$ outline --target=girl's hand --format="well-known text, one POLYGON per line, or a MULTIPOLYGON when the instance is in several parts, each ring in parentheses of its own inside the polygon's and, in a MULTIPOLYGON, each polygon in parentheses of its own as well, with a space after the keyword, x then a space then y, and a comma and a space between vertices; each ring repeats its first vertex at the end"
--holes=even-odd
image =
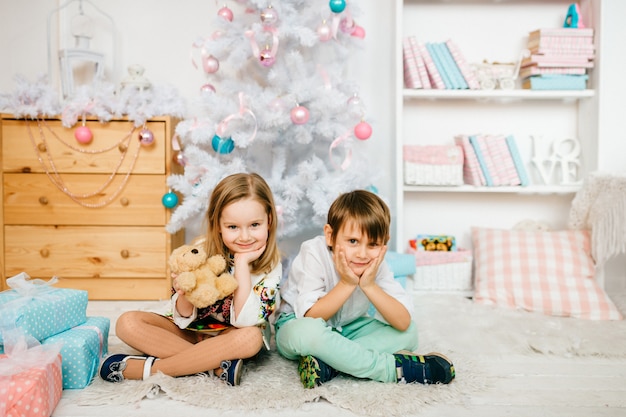
POLYGON ((234 254, 234 259, 236 265, 240 262, 244 263, 247 265, 253 262, 259 258, 264 252, 266 248, 266 244, 263 244, 260 248, 252 250, 248 252, 240 252, 234 254))
POLYGON ((341 246, 335 246, 332 252, 334 262, 339 276, 341 281, 345 284, 353 286, 359 285, 359 278, 350 268, 346 259, 345 252, 341 246))
POLYGON ((370 264, 365 270, 362 275, 359 281, 359 285, 361 288, 365 288, 375 283, 375 279, 380 266, 384 259, 385 255, 387 251, 387 247, 388 246, 384 245, 376 258, 374 258, 370 264))
POLYGON ((171 274, 172 278, 172 285, 178 296, 176 303, 176 309, 181 316, 185 317, 189 317, 193 312, 194 306, 189 301, 186 297, 184 291, 178 287, 176 280, 177 274, 171 274))

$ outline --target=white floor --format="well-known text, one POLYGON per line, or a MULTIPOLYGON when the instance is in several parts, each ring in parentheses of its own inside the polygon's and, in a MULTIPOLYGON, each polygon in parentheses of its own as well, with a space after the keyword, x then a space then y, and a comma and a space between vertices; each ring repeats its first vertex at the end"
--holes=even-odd
MULTIPOLYGON (((626 358, 614 359, 592 356, 567 358, 545 355, 503 355, 495 349, 491 353, 487 349, 476 358, 487 374, 486 387, 468 399, 429 405, 417 410, 411 415, 429 417, 499 417, 508 416, 531 417, 603 417, 626 416, 626 358)), ((325 401, 306 404, 298 409, 256 411, 244 414, 239 411, 228 411, 195 407, 160 396, 154 399, 145 399, 138 404, 95 407, 78 406, 75 402, 81 390, 66 390, 52 417, 83 416, 87 417, 132 416, 168 417, 183 415, 210 416, 245 416, 299 417, 324 415, 342 417, 355 417, 354 413, 334 406, 325 401)), ((111 338, 115 338, 115 319, 123 310, 149 307, 151 303, 123 302, 89 302, 88 315, 108 316, 112 319, 111 338)), ((621 336, 614 343, 626 346, 626 340, 621 340, 621 336)), ((458 315, 454 320, 464 320, 458 315)))

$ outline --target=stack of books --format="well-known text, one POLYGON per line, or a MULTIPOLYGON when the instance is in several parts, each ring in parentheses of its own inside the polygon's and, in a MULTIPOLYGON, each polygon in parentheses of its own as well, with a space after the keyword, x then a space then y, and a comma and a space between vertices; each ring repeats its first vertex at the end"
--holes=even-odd
POLYGON ((529 178, 525 165, 521 157, 515 140, 513 136, 483 134, 467 135, 461 134, 454 137, 456 144, 462 147, 464 155, 463 170, 463 180, 465 184, 480 186, 529 186, 529 178))
POLYGON ((587 70, 594 67, 594 51, 593 38, 594 32, 592 28, 546 28, 529 32, 528 43, 529 56, 522 59, 519 76, 522 80, 522 87, 526 89, 543 90, 576 90, 585 89, 588 77, 587 70))
POLYGON ((413 89, 479 89, 480 85, 475 73, 470 67, 455 42, 448 40, 444 42, 418 42, 415 36, 404 37, 402 46, 403 54, 404 80, 406 88, 413 89))

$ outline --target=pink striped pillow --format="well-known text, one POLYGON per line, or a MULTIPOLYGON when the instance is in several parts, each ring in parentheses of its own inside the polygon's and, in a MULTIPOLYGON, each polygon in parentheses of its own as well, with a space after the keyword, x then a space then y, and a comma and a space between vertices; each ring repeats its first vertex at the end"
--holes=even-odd
POLYGON ((604 290, 597 285, 594 276, 594 264, 590 254, 590 241, 589 232, 582 230, 569 230, 549 232, 543 231, 508 230, 491 229, 474 227, 472 231, 472 239, 474 255, 475 302, 540 312, 556 316, 569 316, 579 318, 597 320, 620 320, 622 316, 604 290))

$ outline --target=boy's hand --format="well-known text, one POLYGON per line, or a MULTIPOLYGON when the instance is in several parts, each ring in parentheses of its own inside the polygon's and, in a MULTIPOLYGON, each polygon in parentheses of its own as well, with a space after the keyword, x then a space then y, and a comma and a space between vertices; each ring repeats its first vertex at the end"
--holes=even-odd
POLYGON ((336 246, 332 252, 334 262, 340 279, 343 283, 351 286, 355 286, 359 285, 359 278, 350 268, 347 261, 344 250, 341 246, 336 246))
POLYGON ((384 245, 376 258, 372 259, 370 265, 366 268, 361 277, 359 281, 359 286, 363 289, 375 283, 375 279, 380 266, 384 259, 385 255, 387 251, 387 247, 388 246, 384 245))

